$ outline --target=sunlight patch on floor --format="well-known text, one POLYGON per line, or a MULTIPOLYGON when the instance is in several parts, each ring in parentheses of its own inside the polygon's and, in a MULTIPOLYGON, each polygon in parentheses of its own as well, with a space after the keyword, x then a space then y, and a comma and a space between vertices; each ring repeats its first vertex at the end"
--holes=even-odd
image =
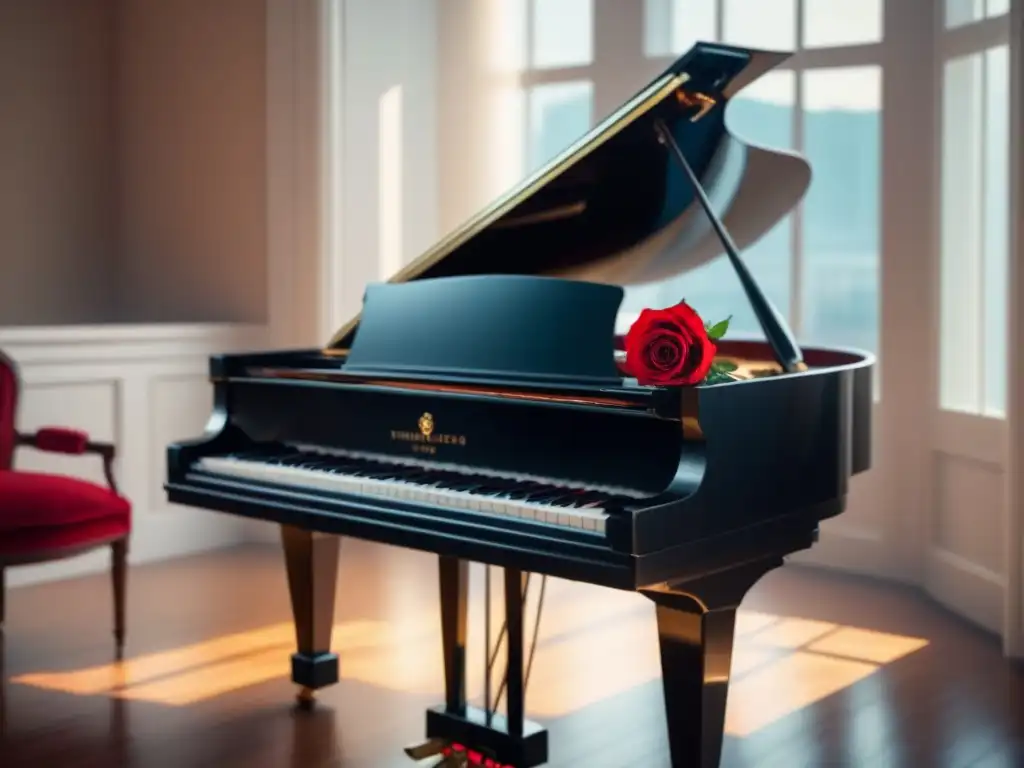
MULTIPOLYGON (((726 729, 730 735, 746 736, 865 678, 881 667, 928 645, 926 640, 819 621, 743 610, 738 617, 726 729)), ((584 594, 544 616, 526 707, 532 718, 555 719, 660 678, 660 664, 651 610, 638 608, 636 602, 608 600, 605 593, 584 594)), ((101 695, 184 707, 287 676, 295 632, 288 622, 87 669, 26 674, 11 679, 14 683, 79 695, 101 695)), ((397 692, 439 695, 442 688, 441 643, 435 615, 404 615, 395 622, 356 620, 337 624, 332 647, 341 655, 342 678, 397 692)), ((481 698, 484 679, 480 621, 471 624, 467 690, 475 698, 481 698)), ((493 690, 498 688, 501 671, 494 671, 493 690)), ((532 615, 527 623, 527 641, 532 630, 532 615)))

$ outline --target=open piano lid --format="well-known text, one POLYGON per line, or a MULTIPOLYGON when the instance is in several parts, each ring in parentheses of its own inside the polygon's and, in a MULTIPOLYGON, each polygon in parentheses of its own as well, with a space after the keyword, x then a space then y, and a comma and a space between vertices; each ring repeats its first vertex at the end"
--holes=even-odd
MULTIPOLYGON (((799 155, 749 145, 728 133, 724 110, 730 98, 751 82, 787 59, 791 54, 698 43, 613 114, 555 158, 394 275, 388 282, 397 283, 420 279, 481 274, 545 275, 623 286, 661 281, 702 265, 723 253, 723 246, 699 205, 684 172, 658 137, 655 124, 659 119, 669 128, 738 248, 748 247, 766 233, 800 201, 810 182, 810 166, 799 155)), ((349 348, 360 319, 357 315, 335 334, 325 351, 339 353, 349 348)))

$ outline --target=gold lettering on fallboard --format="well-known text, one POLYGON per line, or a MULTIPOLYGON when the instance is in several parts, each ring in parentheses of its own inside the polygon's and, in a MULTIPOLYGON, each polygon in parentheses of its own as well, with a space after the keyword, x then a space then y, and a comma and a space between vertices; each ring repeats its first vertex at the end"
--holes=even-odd
POLYGON ((390 430, 391 441, 410 443, 412 452, 430 455, 435 455, 439 445, 464 446, 468 443, 465 435, 445 434, 435 432, 435 425, 434 416, 428 412, 424 412, 420 417, 417 423, 418 431, 406 430, 390 430))

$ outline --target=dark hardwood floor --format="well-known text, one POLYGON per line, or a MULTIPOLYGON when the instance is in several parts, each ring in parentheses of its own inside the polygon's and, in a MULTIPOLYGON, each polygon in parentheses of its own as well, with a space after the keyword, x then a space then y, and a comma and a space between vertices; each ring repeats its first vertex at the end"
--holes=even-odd
MULTIPOLYGON (((435 561, 429 556, 347 541, 343 543, 335 646, 342 654, 343 683, 322 693, 314 712, 295 713, 287 669, 293 641, 281 554, 273 549, 250 548, 131 569, 128 650, 123 664, 113 664, 108 581, 102 576, 11 591, 8 600, 0 716, 0 766, 7 768, 76 768, 80 766, 263 768, 338 766, 386 768, 412 765, 400 747, 421 740, 424 707, 440 701, 441 667, 435 561)), ((924 768, 1019 768, 1024 765, 1024 672, 1003 660, 996 640, 946 613, 909 589, 787 567, 767 576, 745 600, 731 687, 724 767, 854 766, 924 768)), ((668 765, 652 605, 643 598, 560 581, 549 584, 540 642, 527 700, 529 714, 550 727, 552 765, 597 768, 668 765)), ((482 652, 470 656, 472 692, 482 691, 482 652)), ((477 615, 482 601, 482 569, 475 567, 473 595, 477 615)), ((482 619, 475 615, 470 643, 480 644, 482 619)), ((495 616, 501 607, 495 578, 495 616)))

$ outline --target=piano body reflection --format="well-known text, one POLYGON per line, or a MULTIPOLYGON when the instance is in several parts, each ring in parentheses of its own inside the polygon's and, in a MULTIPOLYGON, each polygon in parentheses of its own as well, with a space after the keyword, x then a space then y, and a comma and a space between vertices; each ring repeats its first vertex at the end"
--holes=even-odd
POLYGON ((217 356, 209 364, 216 399, 205 437, 169 446, 167 492, 171 502, 280 523, 298 643, 291 670, 302 700, 339 679, 339 659, 330 649, 339 537, 350 536, 438 554, 446 701, 427 712, 427 743, 409 753, 455 764, 534 766, 547 761, 547 731, 524 718, 524 584, 529 573, 642 592, 656 607, 669 744, 673 766, 719 765, 736 609, 749 588, 789 554, 813 546, 821 520, 843 512, 850 476, 870 467, 871 355, 852 350, 800 348, 737 254, 795 207, 810 182, 810 167, 797 155, 747 145, 726 130, 725 107, 740 89, 787 58, 782 54, 700 43, 578 142, 385 283, 367 288, 362 312, 323 349, 217 356), (722 255, 730 260, 763 329, 766 341, 720 341, 718 353, 739 363, 737 381, 686 388, 640 386, 617 369, 615 323, 624 286, 668 279, 722 255), (469 705, 466 694, 467 567, 471 561, 504 570, 507 704, 499 714, 488 683, 483 707, 469 705))

